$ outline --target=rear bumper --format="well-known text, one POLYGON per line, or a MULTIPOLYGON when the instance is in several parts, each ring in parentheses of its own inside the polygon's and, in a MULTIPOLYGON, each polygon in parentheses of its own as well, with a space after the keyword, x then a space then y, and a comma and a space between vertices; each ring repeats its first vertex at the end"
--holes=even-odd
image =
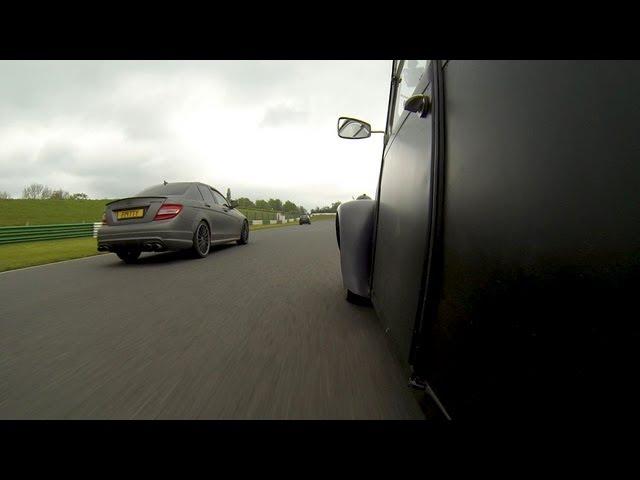
POLYGON ((183 230, 169 230, 162 227, 167 225, 153 223, 148 224, 141 224, 122 226, 114 226, 104 225, 98 230, 97 237, 97 244, 98 251, 115 251, 121 248, 138 248, 143 251, 173 251, 187 249, 193 245, 192 232, 183 230))

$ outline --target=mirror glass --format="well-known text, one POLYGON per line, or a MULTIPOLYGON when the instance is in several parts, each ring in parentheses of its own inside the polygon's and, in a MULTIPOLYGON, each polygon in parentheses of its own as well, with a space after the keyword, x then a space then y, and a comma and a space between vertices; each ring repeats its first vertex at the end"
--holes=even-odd
POLYGON ((340 138, 355 139, 368 138, 371 134, 371 125, 365 122, 357 119, 345 117, 340 117, 338 123, 338 134, 340 138))

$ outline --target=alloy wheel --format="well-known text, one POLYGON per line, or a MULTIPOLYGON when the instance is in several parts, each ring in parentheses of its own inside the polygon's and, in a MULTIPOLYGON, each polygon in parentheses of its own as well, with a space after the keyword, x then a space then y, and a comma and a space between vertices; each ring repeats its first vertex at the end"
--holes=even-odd
POLYGON ((209 230, 206 224, 202 223, 204 224, 199 225, 197 233, 197 243, 199 251, 202 255, 206 255, 210 247, 210 239, 209 230))

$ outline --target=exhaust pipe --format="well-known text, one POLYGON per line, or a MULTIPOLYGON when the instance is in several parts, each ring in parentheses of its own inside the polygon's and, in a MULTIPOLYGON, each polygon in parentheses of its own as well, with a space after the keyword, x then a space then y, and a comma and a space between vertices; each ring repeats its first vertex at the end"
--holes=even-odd
POLYGON ((109 246, 105 245, 99 245, 97 249, 98 251, 102 252, 106 251, 110 251, 112 249, 109 246))
POLYGON ((161 251, 165 250, 165 249, 164 245, 158 242, 152 241, 148 241, 150 242, 144 242, 142 245, 142 250, 147 251, 161 251))

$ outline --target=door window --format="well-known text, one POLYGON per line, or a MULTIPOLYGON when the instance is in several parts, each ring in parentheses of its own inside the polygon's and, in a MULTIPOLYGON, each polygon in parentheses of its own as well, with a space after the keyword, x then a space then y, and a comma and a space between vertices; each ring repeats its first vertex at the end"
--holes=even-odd
POLYGON ((400 120, 404 112, 404 103, 412 96, 419 93, 427 85, 422 80, 427 71, 428 64, 428 60, 405 60, 398 63, 398 72, 396 75, 397 83, 395 95, 394 113, 392 123, 392 130, 395 134, 400 126, 400 120))
POLYGON ((228 203, 225 197, 223 196, 218 192, 212 189, 211 192, 212 193, 215 200, 219 205, 227 205, 228 203))
POLYGON ((199 189, 204 199, 205 203, 210 205, 211 207, 215 202, 214 197, 209 189, 200 185, 198 185, 198 189, 199 189))

